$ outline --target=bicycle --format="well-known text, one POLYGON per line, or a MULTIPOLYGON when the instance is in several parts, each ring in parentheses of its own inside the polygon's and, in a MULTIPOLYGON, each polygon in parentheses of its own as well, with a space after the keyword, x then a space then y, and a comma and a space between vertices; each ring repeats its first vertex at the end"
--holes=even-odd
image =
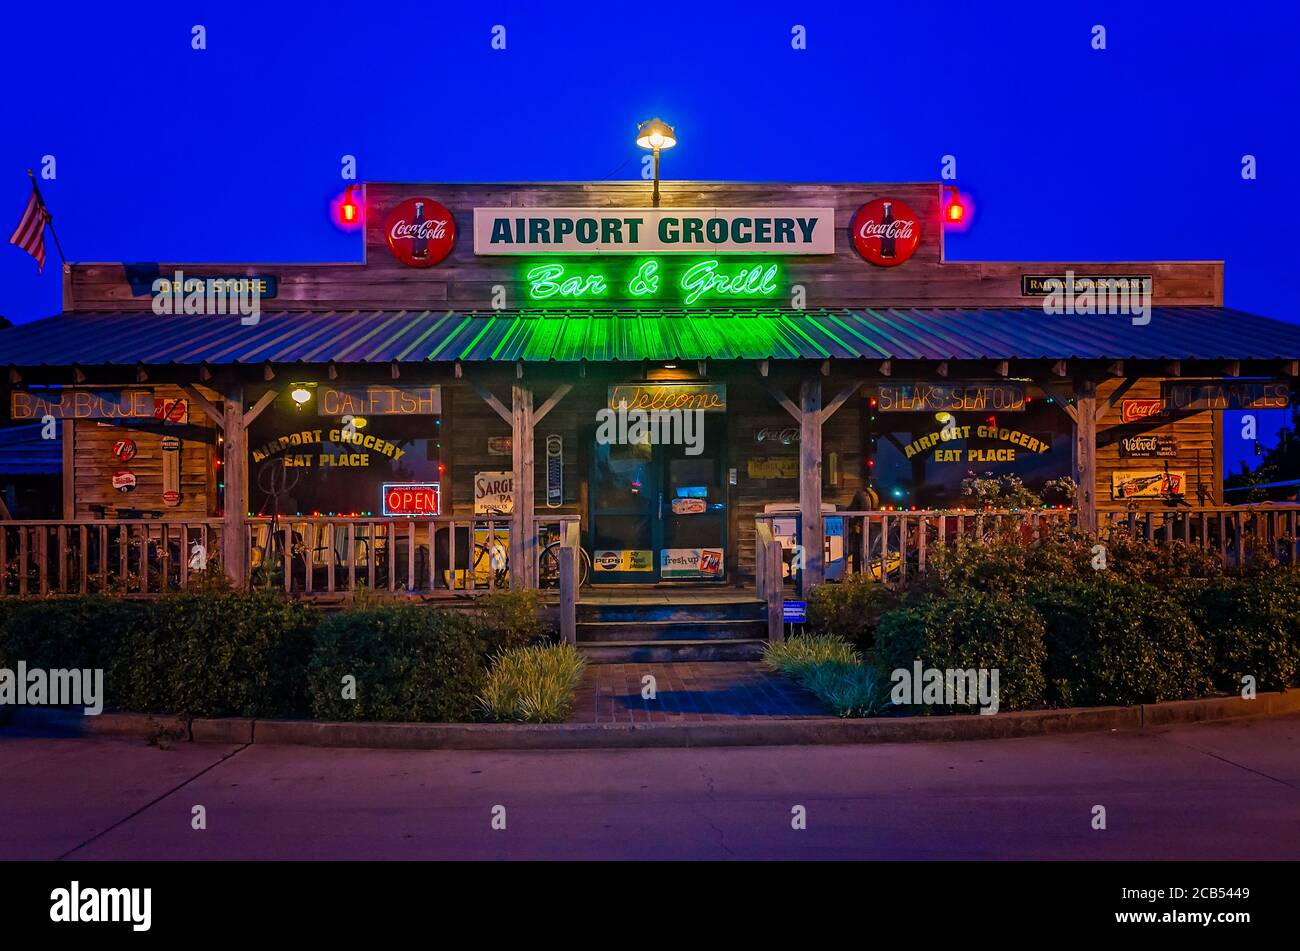
MULTIPOLYGON (((492 546, 482 543, 475 543, 473 567, 476 576, 481 572, 492 570, 494 583, 498 588, 509 584, 509 550, 506 544, 499 540, 492 546)), ((539 560, 539 588, 559 589, 559 552, 563 545, 557 540, 544 545, 539 560)), ((587 551, 579 545, 576 562, 578 588, 588 586, 592 567, 592 561, 587 551)))

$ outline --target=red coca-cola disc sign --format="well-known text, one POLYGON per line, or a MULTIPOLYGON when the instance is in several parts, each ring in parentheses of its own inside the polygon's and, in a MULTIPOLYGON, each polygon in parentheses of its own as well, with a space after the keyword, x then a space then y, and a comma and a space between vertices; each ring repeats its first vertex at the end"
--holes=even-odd
POLYGON ((896 266, 908 260, 916 250, 920 237, 920 220, 915 211, 902 201, 892 198, 878 198, 862 206, 853 218, 850 233, 854 247, 867 261, 880 266, 896 266))
POLYGON ((387 244, 396 259, 409 267, 430 267, 444 260, 451 251, 455 240, 455 222, 449 210, 437 201, 426 197, 413 197, 400 202, 388 216, 385 226, 387 244))

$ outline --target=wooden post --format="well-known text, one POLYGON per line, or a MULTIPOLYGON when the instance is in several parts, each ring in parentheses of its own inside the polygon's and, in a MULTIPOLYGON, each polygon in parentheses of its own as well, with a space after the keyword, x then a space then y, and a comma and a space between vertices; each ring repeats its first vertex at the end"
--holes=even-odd
POLYGON ((241 384, 231 384, 223 401, 223 445, 224 508, 221 531, 221 559, 227 576, 237 589, 246 588, 248 581, 248 545, 245 534, 245 520, 248 509, 248 476, 247 437, 244 419, 243 388, 241 384))
POLYGON ((1077 505, 1080 530, 1094 534, 1098 529, 1096 499, 1096 383, 1090 380, 1076 379, 1074 383, 1075 413, 1074 430, 1075 436, 1074 459, 1074 478, 1078 484, 1077 505))
POLYGON ((512 442, 514 498, 510 540, 510 569, 512 582, 517 586, 528 588, 536 587, 537 542, 534 515, 535 470, 533 392, 529 386, 516 382, 512 387, 512 442))
POLYGON ((76 518, 75 497, 75 420, 64 420, 61 425, 62 445, 62 517, 65 522, 76 518))
POLYGON ((784 616, 783 599, 784 591, 781 574, 783 561, 781 541, 771 539, 766 542, 766 560, 768 575, 765 587, 768 633, 768 640, 777 643, 784 641, 784 616))
POLYGON ((820 376, 800 382, 800 484, 801 542, 804 547, 803 594, 806 598, 810 590, 824 580, 823 550, 824 546, 822 509, 822 394, 820 376))
POLYGON ((560 600, 560 630, 562 642, 571 645, 576 644, 576 597, 575 550, 566 544, 558 547, 560 600))

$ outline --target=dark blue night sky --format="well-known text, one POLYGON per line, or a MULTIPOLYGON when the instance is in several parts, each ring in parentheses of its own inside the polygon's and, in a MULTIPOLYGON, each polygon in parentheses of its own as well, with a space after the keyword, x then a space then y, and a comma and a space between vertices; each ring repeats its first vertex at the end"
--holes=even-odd
MULTIPOLYGON (((1227 305, 1286 320, 1300 321, 1300 266, 1291 232, 1300 207, 1296 105, 1300 98, 1300 3, 884 3, 332 3, 172 2, 8 4, 0 44, 5 110, 0 145, 0 226, 8 236, 28 196, 27 168, 54 154, 58 179, 41 184, 69 260, 326 261, 358 259, 361 240, 332 227, 326 202, 340 191, 340 156, 355 154, 361 179, 413 181, 573 180, 638 177, 635 122, 657 114, 676 125, 681 144, 665 156, 665 178, 824 181, 937 181, 941 155, 957 156, 957 183, 978 205, 971 230, 947 238, 948 259, 1073 260, 1225 259, 1227 305), (192 25, 207 26, 208 50, 190 49, 192 25), (1258 180, 1242 181, 1241 158, 1257 156, 1258 180), (790 49, 794 24, 807 27, 807 51, 790 49), (1089 46, 1094 23, 1107 29, 1106 51, 1089 46), (506 51, 489 47, 495 24, 506 26, 506 51)), ((23 251, 0 244, 0 312, 16 323, 59 312, 61 280, 53 247, 43 276, 23 251)), ((1228 464, 1242 452, 1229 414, 1228 464)), ((1283 414, 1260 414, 1270 440, 1283 414)))

